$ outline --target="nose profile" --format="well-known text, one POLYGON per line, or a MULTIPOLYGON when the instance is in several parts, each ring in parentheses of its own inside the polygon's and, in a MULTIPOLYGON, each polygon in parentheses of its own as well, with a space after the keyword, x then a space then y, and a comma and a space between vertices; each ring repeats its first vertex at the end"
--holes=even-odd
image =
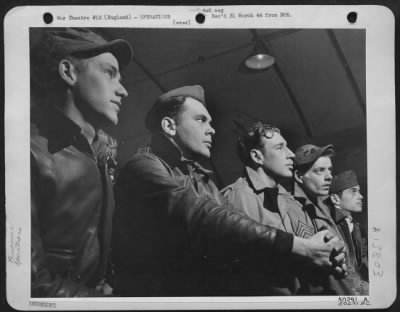
POLYGON ((215 135, 215 131, 216 132, 214 128, 210 125, 207 133, 212 134, 210 135, 215 135))
POLYGON ((333 176, 331 171, 328 171, 325 176, 325 179, 329 181, 332 180, 333 176))
POLYGON ((294 159, 295 158, 295 154, 291 151, 292 150, 288 148, 286 149, 287 151, 287 158, 294 159))
POLYGON ((128 96, 128 92, 122 84, 122 83, 119 82, 118 85, 118 87, 116 91, 116 94, 122 98, 124 98, 128 96))

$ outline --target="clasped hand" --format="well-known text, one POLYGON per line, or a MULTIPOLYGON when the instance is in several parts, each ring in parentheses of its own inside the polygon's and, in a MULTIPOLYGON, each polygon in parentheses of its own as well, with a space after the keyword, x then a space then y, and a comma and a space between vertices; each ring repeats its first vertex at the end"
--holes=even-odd
POLYGON ((329 267, 333 269, 338 276, 344 277, 347 275, 347 271, 345 251, 345 247, 343 241, 329 232, 328 230, 322 230, 314 235, 309 239, 312 246, 312 253, 311 257, 315 265, 322 267, 329 267))

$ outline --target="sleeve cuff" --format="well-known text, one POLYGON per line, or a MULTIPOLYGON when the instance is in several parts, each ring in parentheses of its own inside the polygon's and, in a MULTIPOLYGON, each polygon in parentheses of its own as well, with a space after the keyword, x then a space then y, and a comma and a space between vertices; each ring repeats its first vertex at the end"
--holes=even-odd
POLYGON ((279 253, 277 254, 286 255, 290 255, 292 251, 293 247, 294 236, 292 234, 278 230, 277 230, 274 244, 275 250, 279 253))

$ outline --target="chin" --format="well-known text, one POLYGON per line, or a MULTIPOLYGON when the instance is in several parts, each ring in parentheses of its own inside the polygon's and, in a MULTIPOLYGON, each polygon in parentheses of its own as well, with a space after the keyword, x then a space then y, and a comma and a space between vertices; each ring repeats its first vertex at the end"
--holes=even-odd
POLYGON ((117 117, 111 119, 109 119, 109 122, 111 125, 115 125, 114 126, 118 124, 118 120, 119 121, 117 117))
POLYGON ((283 178, 292 178, 293 176, 293 172, 291 171, 287 171, 289 172, 283 172, 282 175, 283 178))
POLYGON ((119 120, 118 121, 118 116, 114 115, 103 115, 102 118, 102 122, 103 126, 113 126, 117 125, 119 120))
POLYGON ((205 151, 201 151, 199 154, 200 156, 206 158, 210 158, 211 156, 211 154, 209 150, 205 151))

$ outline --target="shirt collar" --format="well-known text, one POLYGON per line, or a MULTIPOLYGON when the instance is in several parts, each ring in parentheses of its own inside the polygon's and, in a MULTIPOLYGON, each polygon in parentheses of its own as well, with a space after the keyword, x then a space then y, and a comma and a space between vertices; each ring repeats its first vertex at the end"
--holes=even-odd
POLYGON ((342 220, 346 218, 352 219, 351 214, 350 212, 344 209, 340 209, 335 207, 334 211, 334 215, 335 223, 339 223, 342 220))
MULTIPOLYGON (((256 193, 259 193, 266 190, 267 189, 275 189, 268 186, 267 186, 266 182, 262 179, 257 171, 252 168, 248 166, 245 166, 244 171, 245 169, 245 174, 250 182, 249 185, 253 188, 256 193)), ((278 192, 279 193, 287 193, 287 191, 279 184, 277 184, 278 192)))

